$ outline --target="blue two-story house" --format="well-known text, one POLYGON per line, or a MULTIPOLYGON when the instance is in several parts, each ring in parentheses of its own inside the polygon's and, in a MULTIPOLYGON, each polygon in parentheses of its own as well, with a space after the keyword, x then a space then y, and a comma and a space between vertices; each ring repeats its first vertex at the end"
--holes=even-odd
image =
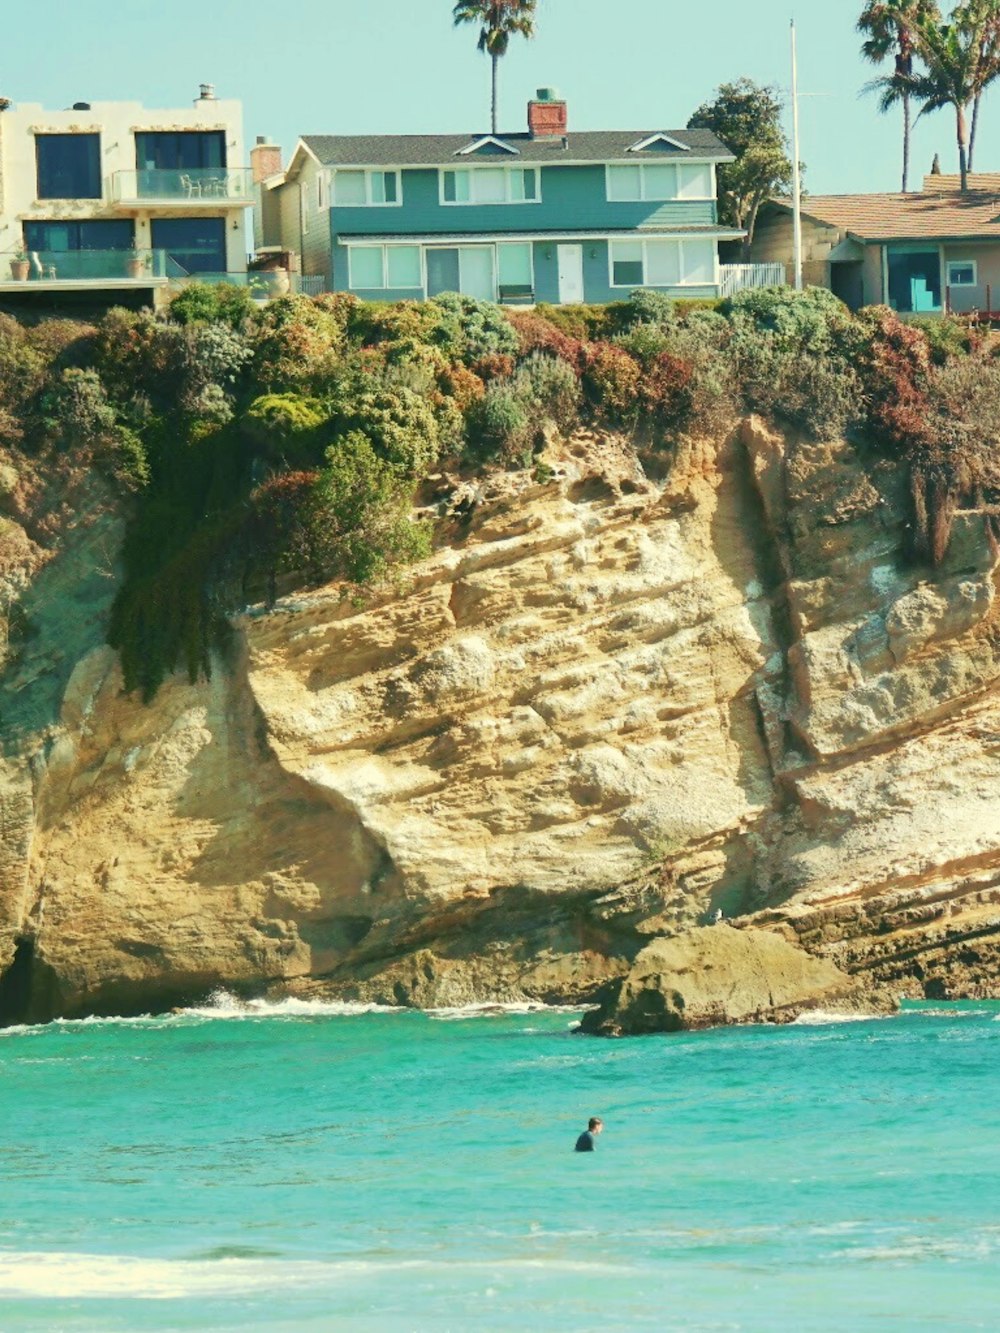
POLYGON ((709 130, 567 132, 566 104, 547 89, 528 105, 528 132, 502 135, 306 136, 299 141, 287 170, 281 171, 280 149, 260 141, 251 154, 258 191, 257 252, 300 256, 302 270, 330 290, 352 292, 367 300, 424 299, 449 290, 505 302, 603 303, 621 299, 637 288, 654 288, 676 296, 711 297, 720 293, 718 243, 743 234, 718 224, 716 167, 734 159, 723 143, 709 130))

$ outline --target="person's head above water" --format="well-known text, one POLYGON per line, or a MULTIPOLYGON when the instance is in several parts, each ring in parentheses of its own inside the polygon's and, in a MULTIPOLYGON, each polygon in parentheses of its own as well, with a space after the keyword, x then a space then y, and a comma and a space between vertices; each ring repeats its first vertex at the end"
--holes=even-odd
POLYGON ((598 1117, 591 1117, 588 1122, 588 1131, 592 1133, 599 1134, 603 1129, 603 1121, 598 1117))

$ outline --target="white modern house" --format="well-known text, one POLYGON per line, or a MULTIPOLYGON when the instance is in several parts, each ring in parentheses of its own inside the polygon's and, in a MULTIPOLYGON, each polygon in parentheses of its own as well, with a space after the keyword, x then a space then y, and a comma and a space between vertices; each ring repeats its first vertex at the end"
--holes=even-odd
POLYGON ((67 110, 52 111, 31 103, 16 104, 0 112, 0 303, 19 305, 46 300, 50 305, 79 298, 123 304, 149 304, 161 289, 192 276, 246 282, 247 244, 246 210, 254 204, 250 173, 245 165, 241 102, 216 99, 213 86, 205 84, 191 107, 150 110, 135 102, 76 103, 67 110))

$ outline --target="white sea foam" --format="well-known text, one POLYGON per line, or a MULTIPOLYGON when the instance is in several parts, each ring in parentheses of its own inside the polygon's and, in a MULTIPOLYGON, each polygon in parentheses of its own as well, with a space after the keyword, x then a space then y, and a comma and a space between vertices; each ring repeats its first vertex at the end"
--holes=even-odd
POLYGON ((826 1026, 845 1023, 876 1021, 888 1017, 883 1014, 827 1011, 819 1009, 801 1013, 790 1026, 826 1026))
POLYGON ((539 1002, 490 1002, 463 1006, 450 1006, 431 1008, 426 1011, 430 1017, 441 1020, 453 1020, 553 1013, 564 1013, 578 1016, 586 1005, 549 1005, 539 1002))
POLYGON ((320 1287, 376 1278, 385 1273, 412 1270, 452 1272, 457 1266, 472 1271, 494 1272, 498 1269, 592 1274, 598 1272, 626 1274, 639 1271, 630 1265, 543 1258, 510 1258, 465 1262, 460 1260, 402 1259, 396 1260, 338 1259, 329 1261, 223 1257, 212 1259, 153 1259, 134 1256, 41 1252, 0 1251, 0 1300, 44 1298, 70 1300, 125 1298, 162 1301, 195 1297, 208 1298, 320 1287))
POLYGON ((253 999, 242 1000, 223 990, 218 990, 211 995, 203 1005, 191 1007, 180 1011, 183 1015, 215 1019, 282 1018, 355 1016, 373 1013, 397 1013, 402 1011, 397 1007, 376 1004, 288 997, 278 1000, 253 999))

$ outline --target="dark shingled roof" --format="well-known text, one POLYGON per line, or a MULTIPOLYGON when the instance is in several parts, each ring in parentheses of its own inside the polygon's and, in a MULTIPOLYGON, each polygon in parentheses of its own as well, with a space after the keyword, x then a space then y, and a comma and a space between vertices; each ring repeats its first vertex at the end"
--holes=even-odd
POLYGON ((452 163, 491 161, 537 163, 627 161, 665 161, 701 157, 730 160, 732 153, 712 131, 701 129, 683 130, 592 131, 572 133, 567 136, 568 146, 564 148, 562 138, 534 138, 528 133, 497 135, 498 139, 516 149, 517 154, 498 151, 460 156, 461 150, 488 136, 484 133, 468 135, 369 135, 359 136, 303 135, 303 141, 323 165, 330 166, 440 166, 452 163), (658 134, 665 134, 686 147, 675 149, 666 145, 643 152, 628 152, 630 146, 658 134))

